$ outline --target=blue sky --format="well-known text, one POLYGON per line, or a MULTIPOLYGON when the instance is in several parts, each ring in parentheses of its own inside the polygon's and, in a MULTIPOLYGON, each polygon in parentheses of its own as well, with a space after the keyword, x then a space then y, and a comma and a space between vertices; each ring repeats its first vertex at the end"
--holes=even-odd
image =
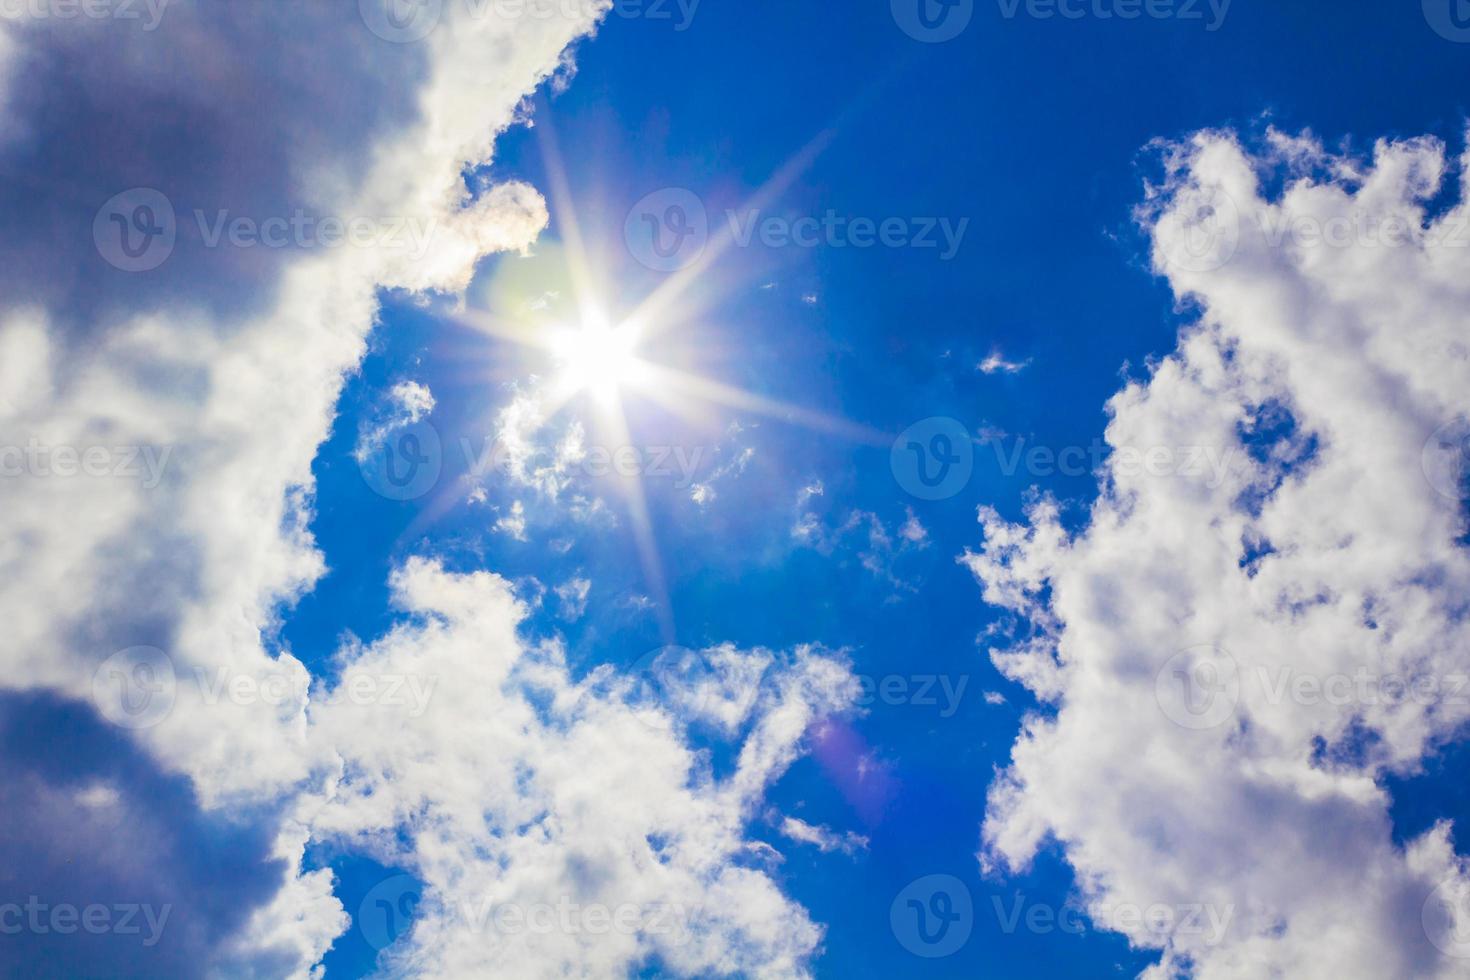
POLYGON ((7 445, 136 442, 176 453, 159 488, 65 484, 59 505, 97 516, 72 527, 46 504, 59 479, 28 464, 14 545, 58 554, 14 600, 21 644, 3 714, 18 823, 7 901, 168 903, 199 918, 141 951, 116 932, 75 942, 34 926, 0 938, 3 969, 162 975, 547 975, 1161 977, 1462 975, 1468 949, 1428 903, 1470 888, 1456 832, 1470 816, 1460 701, 1277 695, 1251 677, 1426 676, 1447 692, 1465 667, 1462 461, 1438 484, 1423 453, 1466 415, 1462 253, 1422 244, 1404 266, 1361 236, 1326 253, 1257 240, 1253 215, 1410 214, 1427 228, 1458 213, 1470 47, 1437 4, 1163 4, 1125 21, 1112 0, 1041 18, 1036 4, 922 2, 928 15, 970 18, 954 38, 930 43, 906 33, 906 0, 842 6, 765 2, 613 7, 590 37, 592 4, 562 4, 562 19, 475 18, 450 0, 428 39, 403 39, 368 0, 290 21, 175 0, 149 33, 117 17, 73 24, 43 3, 3 27, 9 222, 0 335, 7 445), (674 902, 689 944, 634 934, 625 949, 572 928, 522 944, 455 922, 454 903, 498 896, 522 909, 570 894, 584 903, 674 902), (361 249, 211 243, 205 214, 286 217, 301 209, 378 223, 361 249), (1232 690, 1230 719, 1196 727, 1168 706, 1169 664, 1206 646, 1232 690), (105 239, 107 210, 140 221, 135 187, 157 188, 177 240, 157 268, 137 270, 105 239), (189 701, 187 677, 214 668, 320 686, 286 707, 189 701), (110 663, 135 691, 139 649, 161 650, 172 709, 135 726, 98 690, 110 663), (1168 262, 1205 186, 1246 219, 1225 253, 1168 262), (423 714, 353 709, 349 677, 429 682, 423 714), (67 869, 71 847, 146 818, 162 845, 117 844, 94 876, 67 869), (403 261, 382 227, 431 220, 428 250, 403 261), (1125 460, 1163 447, 1171 478, 1139 478, 1125 460), (1173 918, 1165 939, 1127 916, 1156 905, 1173 918), (651 866, 679 868, 680 892, 660 894, 651 866))

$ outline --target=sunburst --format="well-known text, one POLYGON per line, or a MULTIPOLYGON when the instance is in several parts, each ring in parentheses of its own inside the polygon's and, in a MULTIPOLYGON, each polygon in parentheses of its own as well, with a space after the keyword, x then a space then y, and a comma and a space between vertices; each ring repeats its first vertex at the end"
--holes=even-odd
MULTIPOLYGON (((763 396, 677 368, 652 362, 640 354, 640 346, 654 336, 692 318, 701 307, 697 287, 713 263, 730 245, 728 232, 713 237, 696 263, 672 276, 623 319, 610 319, 596 283, 551 126, 544 120, 537 124, 546 166, 552 208, 565 246, 567 279, 576 311, 570 323, 533 324, 477 313, 464 316, 468 326, 541 353, 550 360, 552 384, 544 415, 548 419, 583 394, 593 406, 598 437, 613 445, 630 444, 624 396, 651 400, 685 416, 718 404, 872 445, 889 445, 893 436, 837 417, 763 396)), ((623 476, 621 484, 647 587, 657 606, 665 642, 674 643, 674 621, 643 486, 637 476, 623 476)), ((758 208, 775 197, 811 163, 830 137, 824 133, 786 165, 752 197, 750 205, 758 208)))

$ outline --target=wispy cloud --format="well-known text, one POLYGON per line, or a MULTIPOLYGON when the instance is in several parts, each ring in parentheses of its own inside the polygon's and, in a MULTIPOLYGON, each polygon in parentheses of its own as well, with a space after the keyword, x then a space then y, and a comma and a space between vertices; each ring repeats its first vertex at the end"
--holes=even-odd
POLYGON ((984 374, 1017 374, 1027 368, 1032 362, 1030 358, 1020 361, 1009 360, 998 351, 993 351, 977 365, 977 369, 984 374))

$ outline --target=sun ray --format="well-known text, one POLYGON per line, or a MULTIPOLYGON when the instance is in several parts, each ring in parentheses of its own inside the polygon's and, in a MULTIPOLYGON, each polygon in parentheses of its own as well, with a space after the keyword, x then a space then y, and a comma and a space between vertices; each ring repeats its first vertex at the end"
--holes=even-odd
MULTIPOLYGON (((690 266, 673 274, 666 282, 647 296, 628 319, 646 324, 646 330, 651 334, 667 325, 666 313, 709 269, 734 242, 734 230, 726 223, 719 234, 711 236, 702 253, 690 266)), ((828 129, 820 133, 774 174, 742 204, 742 210, 763 209, 792 185, 815 161, 835 136, 835 130, 828 129)))
MULTIPOLYGON (((621 476, 620 480, 646 585, 651 593, 664 644, 678 642, 671 599, 668 593, 662 562, 640 477, 634 474, 621 476)), ((610 445, 630 445, 631 438, 619 394, 615 392, 610 405, 605 407, 599 424, 609 430, 610 445)))
POLYGON ((596 304, 600 293, 593 275, 566 173, 549 107, 541 114, 537 129, 539 146, 541 150, 549 185, 552 212, 556 217, 558 228, 565 247, 574 299, 578 306, 583 323, 603 314, 596 304))
POLYGON ((649 377, 643 393, 668 403, 679 394, 781 420, 820 432, 841 436, 854 442, 876 446, 891 445, 893 434, 841 418, 764 396, 698 375, 647 364, 644 370, 649 377))
MULTIPOLYGON (((590 421, 612 446, 633 443, 623 401, 628 394, 651 400, 685 416, 718 406, 751 413, 866 445, 889 445, 892 435, 836 416, 783 401, 687 371, 654 363, 638 355, 637 346, 659 333, 698 318, 720 291, 709 272, 734 243, 734 231, 727 223, 711 237, 699 259, 645 296, 629 316, 613 319, 602 305, 598 277, 585 243, 553 125, 544 113, 538 123, 539 143, 545 163, 550 204, 562 242, 566 280, 573 306, 572 321, 555 322, 544 304, 531 303, 510 318, 481 311, 463 312, 455 319, 464 326, 540 357, 533 372, 547 379, 537 393, 541 417, 549 421, 581 395, 594 409, 590 421)), ((649 503, 639 475, 618 477, 646 588, 654 602, 664 643, 676 642, 675 619, 649 503)), ((748 210, 768 207, 806 171, 835 137, 835 127, 816 135, 743 203, 748 210)), ((467 498, 492 475, 473 466, 438 493, 403 533, 410 538, 467 498)))

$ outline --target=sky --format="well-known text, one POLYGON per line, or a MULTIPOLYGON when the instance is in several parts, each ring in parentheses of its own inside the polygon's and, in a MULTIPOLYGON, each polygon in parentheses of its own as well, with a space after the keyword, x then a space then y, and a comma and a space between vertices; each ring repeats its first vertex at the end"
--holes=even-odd
POLYGON ((191 0, 0 0, 0 617, 8 626, 0 704, 0 974, 21 976, 378 977, 1470 977, 1469 793, 1470 206, 1466 200, 1470 10, 1460 0, 1294 5, 1243 0, 872 0, 842 5, 718 0, 341 0, 289 7, 191 0))

